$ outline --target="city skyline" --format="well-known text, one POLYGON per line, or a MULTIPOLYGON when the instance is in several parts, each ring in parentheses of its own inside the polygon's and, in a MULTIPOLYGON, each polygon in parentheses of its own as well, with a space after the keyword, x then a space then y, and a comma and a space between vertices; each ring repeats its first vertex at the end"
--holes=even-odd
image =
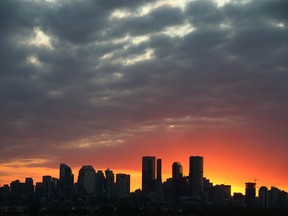
MULTIPOLYGON (((39 180, 46 174, 58 176, 59 163, 67 163, 74 170, 79 170, 83 164, 90 164, 97 170, 111 169, 118 173, 131 173, 132 189, 141 188, 141 159, 143 155, 155 155, 162 167, 162 181, 173 175, 171 165, 177 161, 181 163, 184 175, 189 176, 189 156, 200 155, 205 158, 203 174, 217 184, 232 184, 232 191, 244 193, 245 183, 257 179, 258 185, 275 186, 288 192, 288 120, 288 41, 287 0, 121 0, 117 1, 99 0, 24 0, 0 0, 0 10, 0 185, 19 178, 23 181, 26 176, 39 180)), ((74 180, 78 178, 74 172, 74 180)))
MULTIPOLYGON (((47 173, 41 177, 35 178, 28 176, 22 176, 22 177, 13 179, 9 182, 4 183, 0 184, 0 187, 9 184, 14 181, 17 180, 23 181, 28 178, 32 178, 36 182, 41 182, 45 176, 61 179, 64 175, 63 173, 68 172, 68 175, 72 175, 72 180, 68 180, 74 183, 79 182, 79 175, 83 169, 92 171, 96 174, 96 171, 105 172, 105 176, 107 176, 107 172, 115 172, 115 174, 128 173, 130 177, 131 181, 131 185, 129 185, 131 192, 133 192, 140 189, 141 190, 148 191, 154 190, 155 185, 151 189, 151 184, 155 184, 152 181, 159 181, 163 183, 175 176, 175 178, 179 178, 181 173, 181 178, 187 177, 192 183, 196 180, 191 181, 191 179, 199 179, 196 182, 203 181, 204 178, 209 180, 216 185, 229 185, 230 187, 231 193, 240 193, 245 194, 245 184, 247 187, 247 182, 255 184, 257 187, 257 189, 264 186, 269 188, 275 187, 281 190, 287 191, 286 188, 282 188, 276 185, 268 185, 262 184, 256 176, 253 178, 245 180, 240 179, 244 186, 236 187, 228 181, 226 180, 230 178, 225 178, 225 181, 215 181, 211 179, 207 175, 203 174, 204 168, 204 156, 189 156, 189 165, 187 174, 184 173, 182 163, 178 161, 174 161, 171 165, 171 174, 164 174, 165 178, 162 178, 163 175, 162 170, 162 159, 154 156, 142 156, 142 170, 140 173, 141 177, 135 178, 133 171, 131 175, 128 170, 115 170, 108 167, 103 169, 94 169, 93 165, 83 165, 78 169, 79 173, 72 168, 64 163, 60 163, 60 172, 58 167, 57 171, 58 175, 52 175, 51 173, 47 173), (174 167, 176 164, 177 166, 176 171, 174 167), (143 186, 150 183, 150 186, 143 186), (196 171, 192 168, 196 166, 196 171), (199 170, 201 174, 198 178, 199 170), (150 172, 147 177, 147 171, 150 172), (158 161, 161 161, 159 166, 158 161), (173 175, 175 171, 177 174, 173 175), (143 162, 147 159, 147 162, 143 162), (160 166, 160 172, 158 168, 160 166), (136 183, 134 182, 136 179, 136 183)), ((197 183, 196 184, 196 195, 199 191, 200 184, 203 191, 203 183, 197 183)), ((229 172, 224 174, 229 176, 229 172)), ((195 186, 191 186, 194 188, 193 190, 195 190, 195 186)), ((258 196, 258 191, 256 193, 258 196)), ((195 183, 191 184, 195 185, 195 183)))
POLYGON ((115 173, 110 169, 96 171, 92 165, 83 165, 79 171, 78 179, 75 182, 73 171, 69 165, 61 163, 59 167, 59 179, 46 174, 42 178, 42 182, 34 182, 33 178, 26 177, 25 182, 17 180, 11 182, 0 187, 0 212, 11 213, 44 213, 75 212, 85 214, 92 212, 101 212, 105 209, 105 215, 115 215, 132 212, 136 215, 136 212, 141 212, 148 216, 152 212, 164 213, 169 216, 173 212, 181 215, 185 212, 190 212, 197 211, 214 213, 223 211, 230 212, 240 211, 244 216, 249 212, 266 212, 286 215, 288 208, 288 192, 280 189, 274 186, 268 187, 263 185, 258 188, 256 182, 245 182, 245 194, 237 192, 232 193, 230 184, 214 184, 210 179, 203 175, 204 165, 204 156, 189 156, 189 176, 183 175, 183 168, 180 162, 174 162, 172 165, 172 176, 164 181, 162 181, 162 159, 151 156, 142 156, 142 188, 131 192, 131 174, 115 173))

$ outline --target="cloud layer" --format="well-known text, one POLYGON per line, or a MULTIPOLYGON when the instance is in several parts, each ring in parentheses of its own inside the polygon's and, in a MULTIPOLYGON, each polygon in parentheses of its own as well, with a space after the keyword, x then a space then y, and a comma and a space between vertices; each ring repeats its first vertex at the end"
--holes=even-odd
MULTIPOLYGON (((216 1, 189 1, 178 5, 172 1, 141 1, 125 0, 121 1, 89 0, 81 1, 57 0, 53 1, 19 0, 2 0, 0 4, 0 60, 0 143, 1 147, 0 162, 12 161, 24 158, 36 158, 53 159, 51 166, 82 151, 86 154, 93 153, 97 158, 103 151, 108 154, 117 150, 127 155, 127 149, 137 151, 138 145, 145 150, 145 141, 150 141, 157 145, 165 146, 165 144, 157 144, 157 136, 171 137, 180 135, 196 142, 212 134, 231 136, 240 149, 242 145, 247 145, 256 152, 260 145, 267 151, 275 150, 281 164, 287 163, 287 153, 288 64, 287 60, 288 46, 287 0, 230 1, 220 7, 216 1), (243 139, 243 143, 239 143, 238 139, 243 139)), ((211 147, 222 148, 215 143, 211 143, 211 147)))

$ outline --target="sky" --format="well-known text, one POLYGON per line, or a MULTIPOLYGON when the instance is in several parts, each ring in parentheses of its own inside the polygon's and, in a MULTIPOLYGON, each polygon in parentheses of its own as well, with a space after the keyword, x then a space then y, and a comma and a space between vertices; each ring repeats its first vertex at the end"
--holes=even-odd
POLYGON ((189 168, 189 156, 200 155, 204 157, 204 175, 215 184, 231 184, 233 191, 244 192, 245 182, 257 180, 257 185, 275 186, 288 192, 288 54, 288 0, 136 0, 122 0, 116 1, 96 0, 0 0, 0 10, 0 186, 16 179, 23 181, 26 177, 33 177, 35 181, 41 181, 42 174, 59 177, 59 164, 63 162, 72 167, 76 181, 78 172, 82 165, 91 164, 97 170, 109 168, 116 173, 131 173, 132 189, 141 188, 141 156, 155 156, 163 160, 163 178, 171 177, 172 162, 180 161, 187 176, 189 168))

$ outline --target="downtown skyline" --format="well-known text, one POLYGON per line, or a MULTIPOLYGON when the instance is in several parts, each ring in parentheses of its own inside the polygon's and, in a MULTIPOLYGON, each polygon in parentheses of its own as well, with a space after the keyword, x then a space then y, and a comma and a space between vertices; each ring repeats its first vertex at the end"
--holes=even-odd
POLYGON ((83 164, 91 164, 96 170, 109 168, 118 173, 131 173, 131 189, 141 188, 141 156, 154 155, 162 159, 162 180, 171 176, 171 166, 176 160, 182 164, 184 176, 188 176, 189 155, 200 155, 204 157, 204 175, 216 184, 232 184, 232 191, 244 193, 245 183, 257 178, 260 185, 273 186, 288 191, 288 120, 288 61, 288 33, 287 0, 138 0, 113 1, 101 0, 42 0, 1 0, 0 5, 0 125, 0 186, 18 178, 22 180, 29 176, 39 181, 45 172, 58 177, 58 165, 64 161, 74 170, 79 170, 83 164))
MULTIPOLYGON (((259 183, 259 179, 255 177, 246 181, 241 180, 244 187, 236 187, 227 181, 228 177, 223 181, 217 181, 215 182, 208 177, 204 172, 205 168, 204 158, 201 156, 189 156, 189 169, 187 174, 183 172, 183 167, 180 161, 175 161, 170 165, 171 172, 169 175, 162 173, 163 166, 162 165, 162 159, 154 156, 142 156, 142 170, 140 173, 140 178, 139 176, 135 178, 135 173, 130 173, 126 170, 121 169, 117 170, 111 169, 108 167, 104 169, 94 169, 93 165, 82 165, 78 170, 78 172, 69 166, 64 163, 60 163, 60 173, 58 166, 57 174, 53 173, 43 173, 43 176, 34 178, 31 176, 23 176, 13 179, 9 182, 3 182, 0 186, 8 185, 15 181, 25 182, 25 179, 29 178, 33 179, 35 183, 42 182, 44 177, 49 176, 49 178, 59 179, 63 176, 66 168, 70 169, 68 174, 72 176, 71 183, 72 185, 79 182, 79 176, 83 169, 89 171, 93 170, 94 174, 98 172, 108 174, 105 172, 115 172, 115 175, 126 173, 124 175, 129 175, 129 191, 134 192, 141 189, 144 193, 155 190, 155 189, 157 182, 161 184, 167 182, 168 182, 172 179, 183 178, 189 178, 190 182, 194 182, 195 176, 197 180, 203 183, 196 183, 199 188, 201 186, 202 189, 195 189, 200 193, 203 189, 203 184, 205 178, 209 182, 215 185, 229 185, 232 194, 235 193, 240 193, 245 194, 245 184, 248 182, 252 183, 256 185, 257 189, 263 186, 267 187, 278 187, 274 185, 267 185, 259 183), (147 184, 151 185, 146 188, 143 184, 147 184), (174 168, 175 165, 182 168, 174 168), (150 174, 146 175, 149 169, 150 174), (199 176, 198 171, 200 170, 201 174, 199 176), (177 176, 174 175, 178 172, 177 176), (148 184, 147 181, 147 176, 148 178, 148 184), (146 162, 144 162, 146 158, 146 162), (194 162, 194 166, 192 165, 194 162), (196 171, 195 169, 196 164, 196 171)), ((226 173, 225 172, 226 177, 234 174, 226 173)), ((278 188, 281 190, 286 191, 286 188, 278 188)), ((114 173, 113 178, 114 180, 114 173)))

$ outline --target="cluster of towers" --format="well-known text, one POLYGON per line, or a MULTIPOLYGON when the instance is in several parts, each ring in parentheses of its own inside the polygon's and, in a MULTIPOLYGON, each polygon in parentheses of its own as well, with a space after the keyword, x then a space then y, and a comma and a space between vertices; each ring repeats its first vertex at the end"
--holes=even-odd
POLYGON ((208 179, 203 176, 203 157, 199 156, 191 156, 189 159, 189 176, 183 176, 183 168, 180 162, 174 162, 172 165, 172 178, 168 178, 165 182, 162 182, 161 169, 162 171, 162 160, 152 156, 144 156, 142 159, 142 190, 143 194, 157 199, 175 202, 181 202, 198 203, 205 204, 203 203, 224 207, 235 206, 242 207, 280 208, 288 208, 288 193, 272 186, 270 190, 264 186, 260 187, 258 198, 256 195, 256 182, 246 182, 245 195, 241 193, 235 193, 232 197, 231 192, 231 185, 227 185, 223 184, 215 185, 208 179))
POLYGON ((36 182, 35 187, 32 178, 26 178, 24 183, 18 180, 12 181, 9 186, 7 184, 0 188, 0 196, 4 198, 26 198, 30 199, 35 198, 39 199, 44 198, 51 200, 58 199, 69 200, 73 198, 82 197, 115 199, 120 199, 126 197, 130 192, 130 175, 124 174, 116 174, 116 182, 113 171, 106 169, 105 173, 101 170, 96 171, 91 165, 83 166, 79 171, 78 179, 76 183, 74 183, 74 176, 71 168, 67 165, 61 162, 60 167, 60 172, 59 179, 48 175, 42 176, 42 182, 36 182))
POLYGON ((203 191, 203 157, 199 156, 191 156, 189 159, 189 176, 184 178, 183 174, 183 170, 182 165, 178 162, 174 162, 172 166, 172 179, 167 179, 166 182, 162 183, 162 177, 161 173, 162 169, 162 163, 161 159, 157 159, 153 156, 144 156, 142 159, 142 190, 144 194, 157 193, 164 196, 169 196, 170 193, 174 196, 181 196, 188 195, 196 197, 202 195, 203 191), (156 177, 154 176, 156 172, 156 177))
MULTIPOLYGON (((167 201, 173 203, 206 203, 206 204, 224 207, 235 206, 243 207, 280 208, 288 208, 288 193, 275 187, 268 188, 264 186, 260 187, 258 198, 256 195, 256 183, 252 182, 246 182, 245 196, 241 193, 235 193, 231 196, 231 185, 215 185, 208 179, 203 176, 203 157, 199 156, 193 156, 189 157, 189 172, 188 176, 183 176, 183 168, 180 162, 174 162, 172 165, 172 177, 162 181, 162 160, 152 156, 144 156, 142 159, 142 190, 136 190, 134 195, 139 196, 148 196, 156 201, 167 201)), ((79 200, 83 200, 83 198, 90 200, 98 199, 113 200, 134 196, 130 193, 130 174, 116 174, 116 182, 114 172, 109 169, 96 171, 91 165, 82 166, 79 171, 77 183, 74 183, 74 176, 71 168, 67 165, 62 163, 60 166, 60 174, 58 179, 48 175, 42 176, 42 182, 38 182, 34 186, 32 178, 26 178, 24 184, 18 180, 12 181, 10 185, 6 184, 0 188, 0 200, 10 198, 16 200, 20 198, 28 199, 61 200, 68 200, 80 198, 79 200)))

